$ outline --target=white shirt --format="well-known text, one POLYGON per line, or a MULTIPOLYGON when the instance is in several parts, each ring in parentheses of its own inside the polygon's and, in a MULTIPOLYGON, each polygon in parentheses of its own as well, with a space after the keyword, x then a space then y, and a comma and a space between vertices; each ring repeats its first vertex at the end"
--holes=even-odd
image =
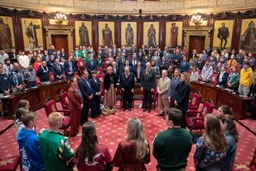
POLYGON ((10 57, 9 56, 7 53, 3 53, 5 54, 0 54, 0 63, 3 65, 5 63, 5 59, 10 57))
POLYGON ((26 68, 27 69, 29 65, 30 61, 29 57, 26 55, 20 55, 18 61, 21 67, 26 68))

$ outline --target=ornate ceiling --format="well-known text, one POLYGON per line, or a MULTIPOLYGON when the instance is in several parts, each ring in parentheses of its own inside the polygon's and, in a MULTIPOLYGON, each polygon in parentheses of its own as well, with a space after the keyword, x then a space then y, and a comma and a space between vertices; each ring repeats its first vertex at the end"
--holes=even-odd
POLYGON ((95 14, 124 14, 139 15, 139 9, 143 10, 142 11, 142 15, 157 14, 157 15, 178 14, 188 14, 203 13, 208 14, 213 13, 243 11, 256 8, 256 0, 157 0, 132 0, 128 1, 122 0, 18 0, 0 0, 1 7, 11 8, 11 9, 15 8, 19 10, 28 9, 43 12, 53 12, 60 11, 66 13, 70 13, 74 14, 78 13, 95 14))

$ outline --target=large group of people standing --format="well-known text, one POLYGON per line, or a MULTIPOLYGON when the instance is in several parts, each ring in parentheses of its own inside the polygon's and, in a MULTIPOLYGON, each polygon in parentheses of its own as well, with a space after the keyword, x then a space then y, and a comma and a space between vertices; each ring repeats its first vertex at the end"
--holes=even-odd
MULTIPOLYGON (((160 113, 156 116, 164 116, 168 129, 158 134, 153 142, 153 156, 158 160, 157 170, 161 171, 170 170, 184 171, 187 164, 187 158, 191 150, 192 138, 189 132, 185 130, 186 126, 185 117, 188 107, 190 88, 190 81, 198 81, 200 75, 203 82, 209 83, 213 73, 217 74, 217 84, 222 87, 237 90, 240 95, 253 97, 253 110, 252 114, 256 114, 256 86, 255 82, 256 72, 253 73, 255 65, 255 58, 249 53, 247 57, 245 52, 241 49, 237 55, 233 50, 230 54, 224 49, 221 53, 217 50, 212 51, 209 47, 201 53, 194 51, 190 56, 185 49, 176 49, 172 54, 167 46, 162 52, 160 48, 143 47, 137 49, 134 44, 129 50, 125 47, 119 48, 99 47, 96 52, 90 47, 78 47, 69 54, 65 54, 63 50, 55 50, 54 45, 50 45, 49 50, 44 51, 44 55, 39 52, 31 52, 27 55, 21 50, 17 56, 14 52, 8 56, 1 48, 0 53, 0 98, 5 95, 21 91, 24 86, 24 80, 26 80, 26 89, 35 86, 37 76, 43 84, 50 81, 49 72, 53 73, 55 81, 69 79, 71 84, 68 92, 71 120, 71 136, 76 136, 79 131, 79 127, 82 126, 82 142, 74 152, 67 139, 57 130, 61 127, 62 115, 56 112, 49 115, 49 129, 41 131, 39 137, 35 134, 36 121, 36 114, 28 110, 30 105, 24 102, 24 106, 17 108, 15 125, 20 154, 22 158, 21 162, 24 169, 49 170, 72 170, 76 163, 79 170, 112 170, 112 166, 119 167, 119 170, 146 170, 145 164, 150 163, 150 146, 144 134, 142 122, 137 118, 129 118, 127 125, 127 137, 125 141, 119 143, 115 154, 112 159, 106 146, 98 143, 95 125, 88 120, 88 113, 91 108, 91 118, 96 118, 100 116, 100 95, 104 92, 103 105, 111 110, 116 105, 116 93, 118 83, 123 94, 122 109, 132 111, 132 99, 136 82, 139 83, 143 92, 142 111, 151 113, 152 93, 158 91, 160 113), (74 78, 74 74, 77 70, 77 61, 83 59, 86 67, 81 72, 81 79, 74 78), (103 80, 97 79, 98 68, 103 68, 107 71, 103 80), (100 81, 102 80, 105 88, 101 90, 100 81)), ((196 170, 231 170, 235 158, 236 144, 238 140, 238 133, 235 126, 232 112, 228 112, 222 105, 219 110, 218 116, 211 114, 205 116, 205 132, 202 137, 198 139, 194 156, 196 170)))

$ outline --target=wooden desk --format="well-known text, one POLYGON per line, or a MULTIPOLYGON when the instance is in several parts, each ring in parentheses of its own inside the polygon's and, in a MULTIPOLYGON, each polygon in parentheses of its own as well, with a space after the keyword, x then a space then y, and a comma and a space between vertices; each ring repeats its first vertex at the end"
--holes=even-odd
POLYGON ((38 109, 43 107, 46 99, 49 97, 54 98, 57 102, 59 99, 59 94, 62 89, 67 90, 68 90, 69 86, 69 84, 65 81, 61 82, 56 82, 46 85, 42 85, 37 88, 32 88, 22 93, 19 93, 15 95, 13 94, 11 94, 11 96, 6 98, 2 98, 3 106, 4 110, 9 111, 9 118, 13 116, 16 112, 16 106, 19 100, 21 99, 25 99, 29 101, 30 105, 30 110, 34 111, 38 109))
POLYGON ((212 85, 208 84, 202 84, 198 82, 190 82, 191 86, 191 94, 197 90, 198 90, 201 92, 202 96, 201 102, 203 102, 208 99, 210 99, 213 101, 214 107, 218 108, 219 106, 223 105, 227 105, 231 107, 232 107, 234 115, 236 119, 241 119, 245 118, 245 114, 247 110, 251 107, 252 98, 248 97, 244 98, 239 96, 235 94, 233 94, 221 88, 218 88, 212 85))

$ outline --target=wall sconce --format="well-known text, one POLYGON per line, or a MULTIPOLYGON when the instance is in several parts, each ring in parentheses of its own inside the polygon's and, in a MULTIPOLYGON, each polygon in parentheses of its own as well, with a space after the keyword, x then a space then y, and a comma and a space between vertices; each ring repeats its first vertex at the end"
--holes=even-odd
POLYGON ((61 26, 63 22, 67 20, 67 18, 65 14, 63 13, 57 12, 55 18, 56 19, 55 23, 56 23, 60 26, 61 26))
POLYGON ((199 14, 194 14, 191 19, 191 20, 195 25, 197 27, 202 23, 203 19, 201 15, 199 14))

